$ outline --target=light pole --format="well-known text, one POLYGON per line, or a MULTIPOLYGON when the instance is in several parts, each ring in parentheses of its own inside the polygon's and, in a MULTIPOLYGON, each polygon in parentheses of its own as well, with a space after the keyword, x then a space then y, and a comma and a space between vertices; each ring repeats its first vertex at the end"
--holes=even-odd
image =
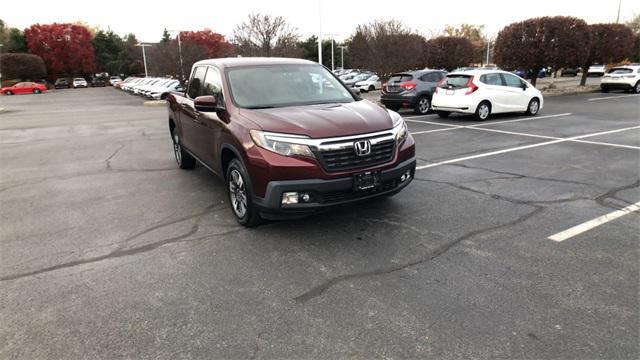
POLYGON ((322 4, 321 0, 318 0, 319 10, 319 23, 318 44, 318 63, 322 64, 322 4))
POLYGON ((167 30, 170 32, 177 32, 177 38, 179 50, 180 69, 182 80, 183 81, 185 80, 183 64, 183 60, 181 46, 181 39, 180 35, 181 31, 177 30, 167 30))
POLYGON ((145 77, 149 76, 148 75, 146 59, 145 47, 149 47, 153 45, 140 43, 135 46, 137 46, 142 48, 143 59, 145 72, 145 77))
POLYGON ((619 22, 620 15, 621 5, 621 1, 623 0, 619 0, 618 12, 617 13, 616 24, 620 23, 619 22))
POLYGON ((334 70, 334 40, 332 36, 331 43, 331 67, 332 73, 334 70))
POLYGON ((339 47, 341 50, 341 69, 344 70, 344 52, 345 46, 339 46, 339 47))
MULTIPOLYGON (((0 61, 0 87, 2 87, 2 79, 1 64, 1 60, 0 61)), ((0 44, 0 57, 1 59, 2 52, 2 50, 3 44, 0 44)))

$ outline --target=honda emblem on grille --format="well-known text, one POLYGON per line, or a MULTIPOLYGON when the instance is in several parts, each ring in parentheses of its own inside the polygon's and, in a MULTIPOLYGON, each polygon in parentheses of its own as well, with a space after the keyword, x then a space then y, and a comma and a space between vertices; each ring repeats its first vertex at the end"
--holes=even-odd
POLYGON ((358 141, 354 142, 354 148, 356 155, 361 156, 365 156, 371 153, 371 143, 367 140, 360 140, 362 141, 358 141))

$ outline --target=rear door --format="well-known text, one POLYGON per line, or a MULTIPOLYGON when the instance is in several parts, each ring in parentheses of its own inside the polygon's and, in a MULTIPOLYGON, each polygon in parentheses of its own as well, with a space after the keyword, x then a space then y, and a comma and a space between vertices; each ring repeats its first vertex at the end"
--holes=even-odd
POLYGON ((500 73, 488 73, 480 76, 480 82, 483 84, 480 90, 484 98, 488 99, 492 105, 492 112, 497 113, 506 111, 510 111, 505 107, 509 100, 509 93, 505 91, 505 84, 503 78, 500 73))
POLYGON ((526 91, 528 87, 525 82, 518 77, 514 75, 506 73, 501 73, 502 76, 505 83, 504 90, 506 97, 504 105, 505 111, 526 111, 530 98, 530 94, 526 91))

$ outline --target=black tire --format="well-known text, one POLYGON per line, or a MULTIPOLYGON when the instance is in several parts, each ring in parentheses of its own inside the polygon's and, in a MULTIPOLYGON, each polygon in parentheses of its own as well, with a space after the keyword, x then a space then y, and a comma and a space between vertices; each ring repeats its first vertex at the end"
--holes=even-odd
POLYGON ((534 116, 539 112, 540 102, 538 98, 534 98, 532 99, 531 99, 527 107, 526 114, 532 116, 534 116))
POLYGON ((11 91, 5 91, 5 95, 13 95, 13 92, 11 91))
POLYGON ((369 92, 376 90, 374 89, 376 88, 372 85, 370 85, 367 90, 369 92))
POLYGON ((634 85, 634 89, 633 87, 632 92, 636 94, 640 94, 640 81, 639 81, 634 85))
POLYGON ((414 112, 419 115, 424 115, 428 113, 431 107, 431 100, 426 96, 423 96, 419 97, 414 108, 414 112))
POLYGON ((32 92, 35 94, 40 94, 41 92, 40 90, 36 88, 35 90, 34 88, 32 92))
POLYGON ((174 129, 172 133, 172 138, 174 150, 174 154, 176 161, 178 165, 181 169, 191 169, 195 167, 196 163, 196 159, 187 152, 181 145, 179 136, 177 130, 174 129))
POLYGON ((601 91, 604 93, 608 93, 609 92, 609 88, 604 87, 602 89, 601 87, 601 91))
POLYGON ((482 121, 488 119, 491 113, 491 106, 490 102, 486 101, 482 101, 478 106, 474 114, 474 118, 477 120, 482 121))
POLYGON ((226 171, 225 179, 231 210, 238 223, 246 227, 254 227, 263 222, 258 211, 253 203, 253 195, 252 195, 250 178, 242 162, 236 158, 230 161, 226 171))
POLYGON ((385 105, 386 108, 393 111, 399 111, 400 107, 401 106, 393 105, 385 105))
POLYGON ((450 114, 450 112, 444 111, 437 111, 437 114, 439 118, 448 118, 450 114))

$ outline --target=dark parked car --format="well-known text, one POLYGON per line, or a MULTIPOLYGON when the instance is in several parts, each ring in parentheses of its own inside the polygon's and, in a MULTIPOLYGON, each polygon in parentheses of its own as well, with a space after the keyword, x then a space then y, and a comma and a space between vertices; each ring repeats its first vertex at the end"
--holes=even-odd
POLYGON ((396 111, 402 107, 414 109, 415 113, 420 114, 426 114, 430 110, 432 96, 438 83, 446 76, 446 72, 439 70, 420 70, 415 71, 393 74, 387 82, 382 87, 382 92, 380 101, 389 109, 396 111))
POLYGON ((167 96, 169 125, 176 161, 181 169, 193 168, 198 160, 225 181, 233 214, 239 223, 246 226, 258 225, 262 218, 275 219, 305 216, 332 206, 397 193, 412 181, 416 164, 414 141, 400 115, 356 96, 322 65, 306 60, 278 58, 248 58, 205 59, 194 64, 186 93, 167 96))
POLYGON ((63 78, 59 78, 55 81, 54 85, 55 89, 69 88, 71 87, 69 82, 67 79, 63 78))
POLYGON ((578 72, 578 69, 576 68, 565 68, 561 70, 561 77, 568 76, 573 76, 573 77, 577 76, 578 72))
POLYGON ((106 86, 106 82, 104 79, 100 78, 93 78, 91 81, 91 86, 94 87, 104 87, 106 86))

